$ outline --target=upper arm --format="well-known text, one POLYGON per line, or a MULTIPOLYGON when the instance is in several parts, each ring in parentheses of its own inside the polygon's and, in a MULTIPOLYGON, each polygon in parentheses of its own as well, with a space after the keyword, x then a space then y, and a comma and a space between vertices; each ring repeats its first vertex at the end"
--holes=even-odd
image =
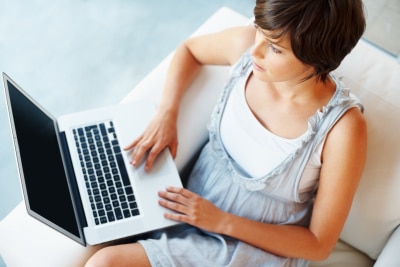
POLYGON ((233 65, 239 59, 243 52, 247 50, 254 42, 255 34, 255 30, 254 26, 250 25, 248 26, 244 26, 231 28, 218 32, 214 33, 191 38, 187 40, 184 44, 196 60, 198 62, 203 65, 209 64, 214 65, 233 65))
POLYGON ((338 239, 350 210, 353 199, 360 179, 363 171, 366 159, 367 133, 365 119, 358 108, 352 108, 337 122, 327 137, 322 155, 323 161, 320 176, 320 182, 311 220, 310 229, 319 240, 326 248, 328 252, 332 250, 338 239))

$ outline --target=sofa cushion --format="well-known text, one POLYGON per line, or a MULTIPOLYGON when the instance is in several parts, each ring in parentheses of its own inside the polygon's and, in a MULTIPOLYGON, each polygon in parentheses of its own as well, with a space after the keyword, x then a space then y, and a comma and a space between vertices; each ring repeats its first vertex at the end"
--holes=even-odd
POLYGON ((374 265, 374 261, 365 254, 359 251, 345 243, 340 240, 336 245, 332 253, 326 260, 322 261, 314 262, 310 262, 309 267, 336 267, 341 266, 362 267, 371 267, 374 265))
POLYGON ((34 267, 38 266, 49 267, 55 266, 60 267, 73 267, 82 266, 93 253, 103 246, 101 245, 84 247, 71 239, 67 238, 62 234, 35 219, 29 215, 23 202, 21 202, 17 207, 0 222, 0 251, 8 267, 34 267))
POLYGON ((340 66, 335 72, 342 76, 345 83, 361 100, 364 105, 368 131, 368 144, 367 161, 363 176, 356 194, 350 214, 341 235, 341 239, 367 254, 374 260, 378 257, 388 239, 396 226, 400 224, 400 210, 398 206, 400 202, 400 148, 397 141, 400 136, 400 66, 395 59, 365 41, 361 40, 351 54, 347 56, 340 66))

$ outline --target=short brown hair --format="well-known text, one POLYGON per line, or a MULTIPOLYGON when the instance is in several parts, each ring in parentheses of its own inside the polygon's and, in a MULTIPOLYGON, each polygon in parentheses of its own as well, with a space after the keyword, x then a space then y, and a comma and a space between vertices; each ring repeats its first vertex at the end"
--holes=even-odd
POLYGON ((293 52, 296 57, 305 64, 312 66, 315 71, 309 78, 317 76, 323 81, 325 81, 329 73, 338 67, 343 59, 354 47, 364 32, 366 26, 362 0, 257 0, 254 10, 255 24, 263 29, 273 33, 272 38, 276 39, 287 33, 289 35, 293 52))

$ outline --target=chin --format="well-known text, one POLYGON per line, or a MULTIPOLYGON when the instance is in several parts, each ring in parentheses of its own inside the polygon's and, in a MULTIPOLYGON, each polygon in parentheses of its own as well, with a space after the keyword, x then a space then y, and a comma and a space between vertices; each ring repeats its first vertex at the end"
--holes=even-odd
POLYGON ((264 82, 273 82, 273 80, 268 77, 264 72, 261 72, 257 70, 253 69, 253 76, 257 79, 264 82))

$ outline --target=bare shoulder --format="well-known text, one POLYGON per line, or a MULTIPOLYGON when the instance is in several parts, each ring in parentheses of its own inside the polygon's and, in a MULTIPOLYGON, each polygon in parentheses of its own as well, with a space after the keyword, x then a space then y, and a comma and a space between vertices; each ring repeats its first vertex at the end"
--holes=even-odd
POLYGON ((353 177, 357 180, 359 179, 364 168, 367 152, 367 124, 364 116, 359 108, 355 107, 348 110, 340 119, 332 129, 328 135, 325 144, 322 155, 323 167, 325 164, 325 169, 329 169, 340 176, 344 177, 348 176, 353 177))
POLYGON ((363 114, 359 108, 354 107, 348 110, 336 124, 333 128, 329 134, 329 139, 333 140, 340 139, 353 139, 353 138, 358 140, 366 138, 367 126, 365 118, 363 114))
POLYGON ((192 38, 185 42, 186 46, 194 56, 198 62, 202 64, 223 65, 233 65, 239 59, 242 54, 254 44, 255 33, 255 29, 253 25, 246 26, 242 26, 230 28, 217 32, 192 38))

